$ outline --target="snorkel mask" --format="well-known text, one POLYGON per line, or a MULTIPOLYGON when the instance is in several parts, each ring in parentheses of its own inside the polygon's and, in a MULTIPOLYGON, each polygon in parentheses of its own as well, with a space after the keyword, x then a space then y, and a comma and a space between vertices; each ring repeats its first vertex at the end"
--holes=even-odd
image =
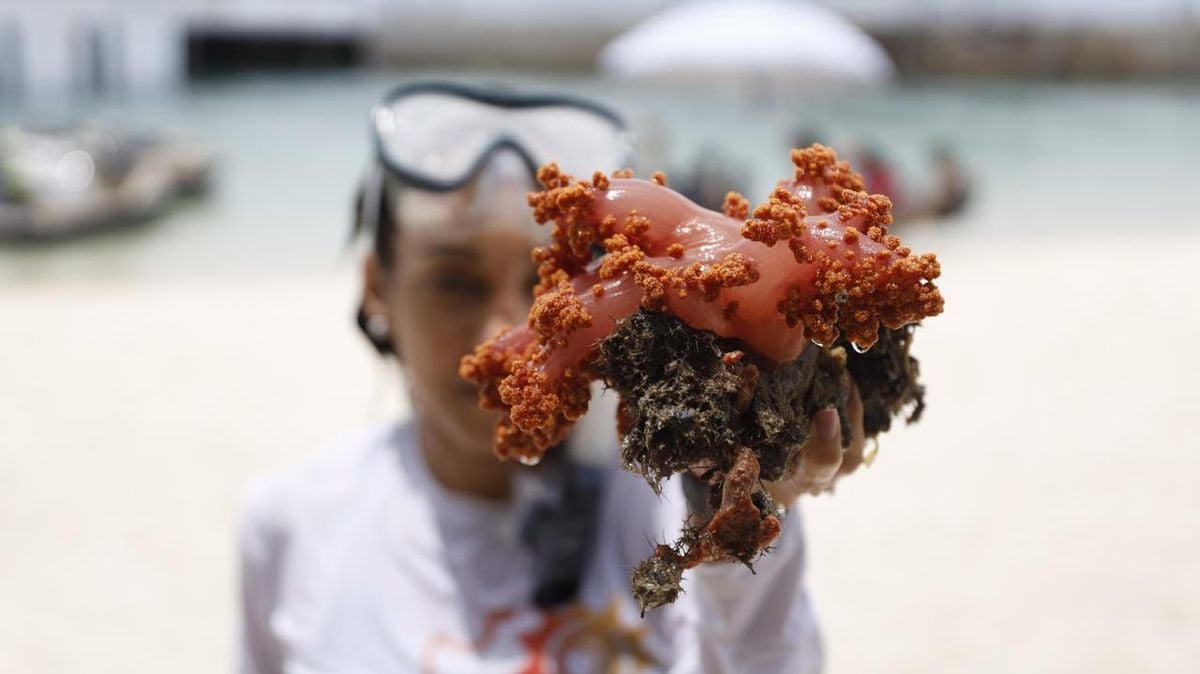
POLYGON ((496 87, 478 87, 439 81, 407 83, 391 91, 372 109, 370 121, 376 160, 365 186, 361 217, 367 231, 375 231, 383 193, 390 183, 411 188, 400 201, 400 221, 407 225, 445 225, 479 216, 476 195, 512 189, 515 198, 509 200, 529 218, 523 195, 532 184, 538 167, 554 161, 568 174, 589 175, 596 170, 612 171, 627 166, 632 157, 634 139, 621 117, 611 110, 593 102, 569 96, 524 94, 496 87))

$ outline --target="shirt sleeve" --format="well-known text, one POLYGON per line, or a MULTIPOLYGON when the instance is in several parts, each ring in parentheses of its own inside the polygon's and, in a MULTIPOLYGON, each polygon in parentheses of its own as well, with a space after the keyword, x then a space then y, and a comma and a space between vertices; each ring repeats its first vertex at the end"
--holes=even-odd
POLYGON ((239 524, 240 590, 239 648, 237 670, 241 674, 280 674, 282 666, 278 643, 271 629, 271 616, 275 608, 280 567, 281 528, 272 516, 271 500, 265 483, 259 481, 252 486, 243 508, 239 524))
POLYGON ((822 645, 804 583, 804 539, 799 513, 794 511, 783 521, 783 529, 775 547, 755 562, 753 571, 740 564, 705 564, 689 571, 685 578, 686 597, 690 604, 691 619, 680 622, 681 629, 693 632, 674 636, 677 645, 689 644, 698 655, 699 665, 688 670, 713 674, 785 672, 813 674, 821 671, 823 664, 822 645))

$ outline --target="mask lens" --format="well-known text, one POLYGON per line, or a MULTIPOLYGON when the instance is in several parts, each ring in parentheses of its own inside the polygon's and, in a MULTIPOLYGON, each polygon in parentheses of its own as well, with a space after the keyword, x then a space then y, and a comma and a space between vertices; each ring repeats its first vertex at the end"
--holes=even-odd
POLYGON ((416 189, 404 189, 395 183, 391 183, 391 202, 396 209, 396 219, 406 228, 414 230, 431 230, 448 235, 457 235, 495 226, 525 228, 532 232, 544 230, 533 221, 525 196, 535 186, 522 159, 513 152, 503 150, 490 156, 474 182, 464 189, 441 192, 416 189))
POLYGON ((438 93, 416 93, 377 107, 374 113, 374 123, 381 150, 388 162, 400 169, 438 181, 451 181, 466 175, 476 161, 486 150, 492 138, 502 130, 502 119, 479 102, 438 93))
POLYGON ((631 138, 616 121, 590 109, 565 103, 530 105, 493 103, 440 91, 418 91, 407 93, 376 106, 371 116, 379 150, 385 162, 402 177, 431 189, 455 189, 470 179, 472 171, 501 144, 514 145, 537 165, 555 161, 566 171, 583 177, 595 170, 611 170, 623 167, 632 148, 631 138))
POLYGON ((554 161, 567 173, 583 178, 598 170, 609 171, 624 167, 632 148, 628 135, 609 120, 589 110, 564 106, 517 109, 511 112, 510 129, 518 143, 526 149, 539 165, 554 161))

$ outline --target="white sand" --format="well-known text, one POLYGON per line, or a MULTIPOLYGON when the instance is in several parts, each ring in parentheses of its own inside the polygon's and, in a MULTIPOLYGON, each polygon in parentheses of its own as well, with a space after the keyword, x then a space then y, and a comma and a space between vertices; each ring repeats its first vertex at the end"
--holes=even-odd
MULTIPOLYGON (((931 395, 923 423, 885 436, 876 466, 807 505, 811 575, 835 673, 1020 672, 1191 672, 1200 660, 1200 492, 1200 445, 1190 432, 1200 405, 1200 328, 1195 271, 1182 261, 1200 254, 1200 238, 1179 236, 1167 242, 1000 244, 963 241, 940 244, 948 313, 930 322, 915 342, 931 395)), ((0 289, 0 672, 218 672, 230 669, 234 628, 234 519, 241 492, 251 475, 295 460, 339 432, 398 413, 397 378, 376 364, 350 327, 353 276, 347 270, 316 276, 89 284, 42 283, 0 289)))

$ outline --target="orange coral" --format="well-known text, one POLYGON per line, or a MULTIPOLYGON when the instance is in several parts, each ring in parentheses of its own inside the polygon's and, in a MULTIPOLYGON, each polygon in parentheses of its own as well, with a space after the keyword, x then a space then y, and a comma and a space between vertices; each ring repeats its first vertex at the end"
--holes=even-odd
POLYGON ((914 255, 886 230, 892 220, 890 199, 864 192, 862 178, 828 148, 816 145, 793 151, 794 177, 781 182, 766 202, 751 210, 746 199, 735 192, 728 193, 721 214, 698 207, 668 188, 661 172, 651 181, 634 180, 628 170, 577 181, 550 163, 537 173, 545 189, 528 197, 538 223, 553 222, 550 243, 532 253, 540 276, 528 325, 499 335, 462 360, 461 375, 479 384, 481 404, 507 412, 497 429, 497 454, 533 458, 563 437, 573 421, 587 408, 590 368, 596 344, 613 330, 617 320, 639 309, 671 312, 690 326, 738 340, 765 358, 781 363, 796 357, 810 340, 827 345, 844 336, 863 349, 874 344, 880 324, 895 329, 942 311, 942 297, 933 282, 941 272, 934 255, 914 255), (790 253, 781 258, 770 250, 782 242, 790 253))
POLYGON ((583 305, 570 283, 563 280, 555 290, 544 293, 536 298, 529 315, 529 323, 538 333, 546 344, 561 346, 569 334, 592 323, 592 317, 583 305))
POLYGON ((726 194, 723 204, 722 211, 728 217, 739 220, 743 220, 748 217, 750 206, 750 202, 742 195, 735 191, 731 191, 726 194))
POLYGON ((805 230, 804 220, 807 214, 803 201, 783 186, 779 186, 773 192, 767 202, 759 206, 754 210, 752 219, 746 221, 742 229, 742 237, 771 246, 780 241, 799 237, 805 230))
POLYGON ((865 188, 865 183, 861 175, 853 171, 849 163, 845 161, 839 161, 834 150, 818 143, 807 148, 791 150, 791 160, 795 167, 794 177, 797 182, 822 183, 833 188, 838 188, 838 195, 843 190, 849 190, 853 192, 862 192, 865 188))

